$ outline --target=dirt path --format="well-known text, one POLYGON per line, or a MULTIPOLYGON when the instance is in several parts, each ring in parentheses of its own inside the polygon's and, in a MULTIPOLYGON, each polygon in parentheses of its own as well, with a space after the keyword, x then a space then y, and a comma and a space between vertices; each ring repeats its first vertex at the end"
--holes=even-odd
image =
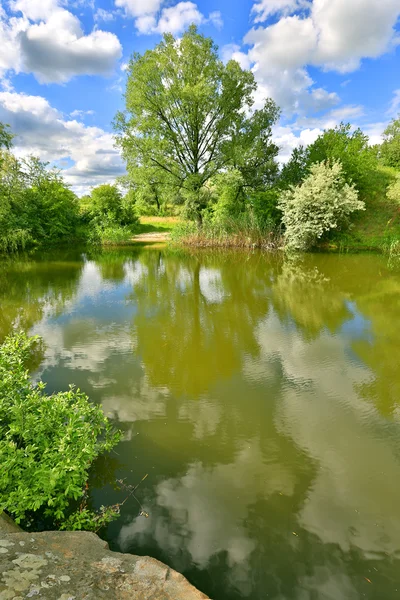
POLYGON ((170 233, 168 232, 163 233, 157 232, 150 232, 148 233, 138 234, 131 239, 135 242, 155 242, 153 243, 167 242, 170 238, 170 233))

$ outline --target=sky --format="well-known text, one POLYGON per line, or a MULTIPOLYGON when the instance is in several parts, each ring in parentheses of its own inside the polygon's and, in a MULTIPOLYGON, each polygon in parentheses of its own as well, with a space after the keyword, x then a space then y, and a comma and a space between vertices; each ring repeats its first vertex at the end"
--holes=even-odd
POLYGON ((261 106, 267 96, 273 98, 282 110, 280 122, 274 129, 274 139, 280 147, 280 161, 287 161, 294 147, 310 143, 325 129, 344 121, 360 127, 370 136, 371 143, 379 143, 385 126, 400 112, 400 0, 146 0, 0 0, 0 121, 10 125, 15 136, 14 151, 19 156, 34 154, 62 169, 65 179, 79 196, 86 193, 94 186, 111 182, 124 173, 124 164, 114 144, 112 122, 116 112, 123 109, 127 62, 134 51, 141 53, 157 44, 167 30, 178 37, 192 23, 196 23, 202 33, 213 38, 218 46, 222 60, 236 59, 244 67, 253 71, 258 84, 254 106, 261 106))

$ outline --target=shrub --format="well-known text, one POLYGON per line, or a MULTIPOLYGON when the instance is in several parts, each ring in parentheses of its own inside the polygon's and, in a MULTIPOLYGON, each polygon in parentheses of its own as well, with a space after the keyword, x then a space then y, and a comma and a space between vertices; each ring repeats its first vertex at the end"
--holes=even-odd
POLYGON ((280 223, 282 215, 278 207, 278 203, 279 193, 277 188, 273 188, 263 191, 255 191, 250 194, 248 200, 248 210, 259 223, 265 226, 277 228, 280 223))
POLYGON ((387 190, 387 195, 388 199, 394 202, 400 204, 400 174, 398 174, 395 180, 392 184, 390 184, 387 190))
POLYGON ((364 203, 358 199, 358 193, 354 186, 345 182, 341 163, 337 161, 331 164, 327 163, 318 163, 311 166, 309 175, 305 179, 302 185, 291 188, 281 194, 278 204, 283 213, 283 222, 286 228, 285 237, 286 244, 289 249, 300 250, 310 249, 325 233, 346 223, 350 214, 355 211, 365 209, 364 203))
POLYGON ((93 189, 90 196, 86 196, 81 199, 80 208, 83 218, 87 221, 91 221, 91 225, 99 226, 103 228, 124 226, 136 227, 138 224, 138 218, 135 211, 134 196, 128 192, 124 197, 115 185, 103 184, 93 189))
POLYGON ((21 333, 6 338, 0 349, 0 512, 4 510, 25 527, 29 527, 43 519, 53 527, 96 529, 109 520, 116 516, 117 510, 102 508, 98 514, 87 509, 85 486, 91 464, 104 451, 110 450, 120 438, 120 434, 112 430, 111 425, 99 407, 91 403, 85 394, 71 386, 68 392, 61 392, 50 396, 45 393, 45 386, 41 381, 34 385, 31 381, 26 367, 34 351, 39 338, 30 338, 21 333), (73 506, 80 500, 80 509, 73 506))

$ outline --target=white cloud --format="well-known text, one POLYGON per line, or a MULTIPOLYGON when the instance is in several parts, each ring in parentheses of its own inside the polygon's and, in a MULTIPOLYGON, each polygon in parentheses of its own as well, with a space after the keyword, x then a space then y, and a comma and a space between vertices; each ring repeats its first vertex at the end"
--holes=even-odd
POLYGON ((217 29, 221 29, 223 26, 223 20, 222 15, 220 11, 214 11, 209 14, 208 21, 212 23, 217 29))
POLYGON ((312 17, 315 29, 318 33, 318 43, 316 48, 314 61, 328 69, 332 69, 344 72, 349 72, 357 69, 362 58, 376 58, 388 50, 395 41, 394 33, 394 27, 400 13, 400 5, 398 0, 383 0, 379 2, 375 0, 314 0, 312 12, 312 17))
POLYGON ((112 73, 116 62, 122 55, 122 48, 116 35, 98 29, 85 36, 78 18, 70 12, 59 7, 55 0, 44 0, 40 3, 36 0, 16 0, 10 5, 17 15, 22 11, 22 15, 8 18, 4 11, 0 15, 0 37, 2 41, 0 49, 0 75, 4 75, 7 71, 33 73, 39 82, 47 83, 52 82, 64 83, 76 75, 86 74, 99 75, 108 75, 112 73))
POLYGON ((81 119, 86 115, 91 116, 95 114, 96 113, 92 110, 75 110, 71 112, 70 115, 73 118, 81 118, 81 119))
POLYGON ((300 146, 307 146, 315 141, 322 132, 322 129, 316 128, 307 128, 303 129, 299 132, 295 130, 292 126, 284 126, 278 125, 273 130, 273 141, 279 146, 280 150, 278 159, 280 163, 286 163, 289 159, 294 149, 300 146))
POLYGON ((28 19, 32 21, 38 21, 45 20, 55 11, 59 8, 58 0, 11 0, 10 5, 11 12, 20 12, 28 19))
POLYGON ((151 14, 147 15, 143 15, 137 18, 135 22, 135 25, 139 33, 144 34, 148 34, 156 31, 157 25, 157 21, 155 16, 151 14))
POLYGON ((310 2, 307 0, 261 0, 255 4, 252 9, 252 13, 256 13, 255 22, 262 22, 272 15, 277 14, 292 14, 297 11, 306 8, 310 6, 310 2))
POLYGON ((389 117, 390 116, 397 116, 397 115, 400 111, 400 89, 398 89, 393 92, 393 98, 390 105, 388 112, 389 117))
POLYGON ((223 47, 221 51, 222 59, 225 63, 232 59, 238 62, 243 69, 250 69, 251 65, 251 61, 248 55, 240 50, 240 46, 236 44, 228 44, 223 47))
POLYGON ((146 3, 141 0, 115 0, 115 5, 125 10, 126 15, 135 18, 135 26, 140 34, 152 34, 156 33, 161 34, 167 33, 177 34, 181 32, 192 23, 199 25, 203 23, 212 23, 215 27, 220 28, 223 26, 222 16, 219 10, 211 12, 207 18, 200 12, 196 4, 189 0, 182 1, 172 6, 163 6, 165 0, 148 0, 146 3))
POLYGON ((181 32, 192 23, 199 25, 205 21, 204 17, 198 9, 197 5, 190 1, 183 1, 173 6, 164 8, 161 12, 158 23, 154 14, 146 14, 136 20, 136 25, 140 33, 148 34, 155 33, 163 34, 168 33, 176 34, 181 32))
POLYGON ((159 33, 164 33, 169 32, 174 34, 183 31, 188 26, 193 23, 198 25, 201 24, 204 18, 194 3, 189 1, 179 2, 177 5, 163 9, 158 24, 157 29, 159 33))
POLYGON ((389 123, 387 121, 384 122, 371 123, 363 127, 364 133, 369 136, 369 145, 381 144, 383 141, 383 133, 389 123))
POLYGON ((140 17, 142 16, 156 13, 160 8, 163 0, 115 0, 115 5, 125 10, 126 14, 135 17, 140 17))
POLYGON ((394 47, 400 40, 394 29, 400 10, 399 0, 384 0, 378 4, 375 0, 316 0, 312 3, 305 0, 262 0, 255 3, 252 10, 256 22, 260 22, 273 15, 280 15, 278 21, 264 27, 252 27, 243 40, 250 47, 246 55, 236 46, 234 51, 242 64, 246 64, 246 59, 252 66, 257 80, 265 92, 279 104, 286 114, 317 112, 330 109, 340 100, 337 94, 320 88, 316 89, 307 69, 308 65, 341 72, 348 72, 358 68, 363 58, 375 58, 394 47), (292 12, 301 10, 300 14, 293 15, 292 12))
POLYGON ((97 30, 88 35, 84 35, 77 17, 64 10, 60 10, 51 15, 47 22, 32 25, 24 32, 20 34, 20 41, 23 67, 25 71, 34 73, 39 82, 64 82, 79 74, 104 75, 111 74, 116 62, 122 55, 121 43, 113 33, 97 30))
POLYGON ((98 8, 94 14, 94 20, 97 22, 103 21, 104 22, 109 22, 114 20, 115 18, 115 13, 111 11, 108 11, 104 9, 100 8, 98 8))
POLYGON ((44 160, 53 161, 68 158, 74 162, 73 166, 63 171, 66 181, 71 184, 78 194, 86 193, 91 186, 114 181, 116 177, 125 172, 124 164, 118 152, 114 147, 113 135, 97 127, 87 127, 82 123, 75 120, 66 120, 44 97, 10 92, 0 92, 0 121, 10 124, 12 130, 15 135, 14 148, 17 155, 24 156, 31 154, 36 154, 44 160))

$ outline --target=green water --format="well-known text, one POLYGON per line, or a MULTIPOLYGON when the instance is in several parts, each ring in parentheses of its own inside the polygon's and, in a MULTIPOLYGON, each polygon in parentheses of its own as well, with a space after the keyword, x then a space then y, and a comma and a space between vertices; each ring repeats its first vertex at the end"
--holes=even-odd
POLYGON ((113 483, 119 477, 134 485, 148 472, 136 495, 150 517, 139 516, 139 504, 131 497, 123 506, 121 518, 104 533, 113 549, 155 556, 178 570, 214 600, 275 600, 364 599, 391 600, 400 597, 400 267, 379 256, 310 255, 301 260, 284 260, 282 256, 234 253, 176 253, 161 249, 126 249, 88 256, 75 252, 0 263, 0 336, 19 326, 43 336, 46 344, 39 373, 51 390, 64 389, 73 381, 99 403, 124 431, 124 439, 113 454, 96 465, 91 484, 93 504, 121 502, 125 496, 113 483))

